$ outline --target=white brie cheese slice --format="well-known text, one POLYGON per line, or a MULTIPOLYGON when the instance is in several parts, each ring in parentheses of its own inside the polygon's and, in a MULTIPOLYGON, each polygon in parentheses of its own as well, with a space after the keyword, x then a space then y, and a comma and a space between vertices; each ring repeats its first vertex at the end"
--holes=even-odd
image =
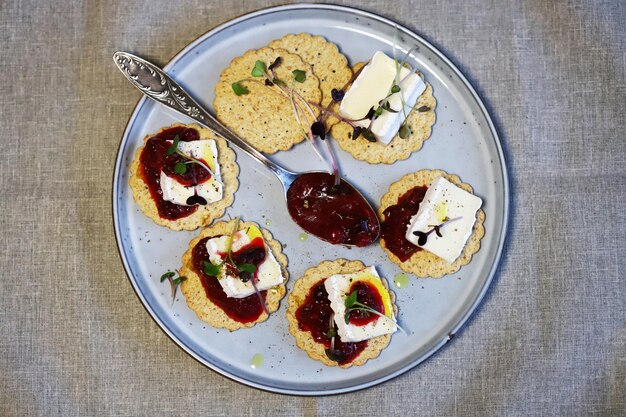
MULTIPOLYGON (((387 144, 393 139, 398 132, 402 123, 410 112, 420 95, 425 91, 426 87, 425 83, 419 75, 411 72, 403 78, 402 77, 399 85, 401 92, 395 93, 390 96, 387 101, 391 109, 398 111, 397 114, 386 110, 371 122, 370 130, 380 142, 387 144), (404 99, 404 112, 402 109, 402 99, 404 99)), ((405 68, 401 68, 404 70, 409 71, 405 68)))
POLYGON ((426 85, 420 76, 403 66, 398 69, 396 61, 378 50, 374 55, 369 63, 363 69, 344 96, 339 109, 339 114, 347 119, 356 120, 355 124, 364 128, 369 128, 378 140, 387 145, 397 133, 401 125, 421 94, 425 91, 426 85), (389 108, 398 112, 385 111, 373 120, 358 120, 365 117, 371 108, 377 109, 380 103, 389 93, 392 87, 397 82, 402 92, 393 93, 387 100, 389 108), (404 98, 404 112, 402 108, 402 98, 404 98))
MULTIPOLYGON (((182 141, 178 143, 178 150, 184 154, 200 160, 204 161, 214 174, 211 178, 204 182, 195 186, 186 186, 177 181, 175 177, 169 177, 162 170, 160 174, 160 183, 164 200, 180 205, 187 206, 186 202, 188 198, 196 193, 210 203, 218 201, 222 198, 223 194, 219 165, 217 159, 218 154, 216 144, 212 138, 208 140, 202 140, 186 142, 182 141)), ((196 169, 205 169, 200 167, 196 167, 196 169)))
POLYGON ((476 196, 451 183, 443 177, 438 177, 431 183, 417 212, 411 219, 406 232, 406 239, 418 246, 418 237, 413 232, 419 231, 425 233, 432 229, 436 225, 442 224, 446 219, 458 219, 445 224, 440 228, 441 238, 434 232, 429 234, 426 243, 422 248, 451 263, 455 261, 461 253, 472 231, 476 218, 476 213, 482 204, 482 200, 476 196))
POLYGON ((374 266, 370 266, 363 270, 355 273, 333 275, 325 280, 324 284, 334 313, 334 320, 337 326, 337 332, 342 342, 356 342, 373 338, 378 336, 395 332, 398 326, 394 323, 393 311, 390 312, 390 320, 379 317, 375 320, 363 326, 345 323, 345 300, 348 295, 353 282, 372 280, 376 280, 382 283, 378 274, 374 266))
MULTIPOLYGON (((284 279, 280 265, 267 245, 265 243, 266 256, 265 260, 257 267, 257 277, 256 286, 259 291, 266 290, 283 283, 284 279)), ((239 278, 226 274, 226 268, 221 268, 219 277, 217 277, 222 288, 228 297, 235 298, 243 298, 251 295, 255 293, 254 287, 251 281, 244 282, 239 278)), ((209 256, 210 262, 215 265, 222 264, 226 255, 227 246, 229 237, 225 235, 210 239, 206 242, 206 246, 209 256)), ((231 253, 236 252, 252 242, 252 240, 245 229, 234 233, 231 249, 231 253)))
MULTIPOLYGON (((341 102, 339 110, 339 114, 347 119, 356 120, 364 118, 372 107, 376 109, 380 101, 387 96, 395 80, 396 74, 396 65, 394 60, 389 58, 382 52, 378 51, 374 55, 369 63, 364 67, 359 75, 345 94, 341 102)), ((369 126, 370 121, 366 120, 359 123, 364 127, 369 126)))

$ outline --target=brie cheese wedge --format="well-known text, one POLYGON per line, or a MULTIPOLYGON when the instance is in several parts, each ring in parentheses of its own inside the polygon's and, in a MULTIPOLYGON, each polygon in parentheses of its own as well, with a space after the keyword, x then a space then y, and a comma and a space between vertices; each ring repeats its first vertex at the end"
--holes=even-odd
POLYGON ((369 128, 379 141, 385 144, 389 143, 397 133, 402 123, 426 88, 425 83, 421 77, 404 66, 398 68, 399 64, 379 50, 364 68, 345 94, 340 105, 339 114, 347 119, 354 120, 355 124, 363 128, 369 128), (392 94, 387 98, 388 108, 394 111, 385 110, 373 120, 359 120, 365 118, 372 107, 375 111, 380 105, 380 102, 388 96, 392 87, 397 84, 401 91, 392 94), (404 110, 402 103, 404 99, 404 110))
POLYGON ((219 201, 223 196, 223 192, 218 161, 218 153, 216 144, 214 139, 185 142, 182 141, 178 143, 178 149, 181 153, 202 161, 210 168, 214 175, 206 181, 195 186, 186 186, 177 181, 176 177, 169 177, 162 170, 160 174, 160 182, 163 199, 179 205, 186 206, 188 198, 196 194, 204 198, 209 203, 219 201))
POLYGON ((420 232, 425 233, 431 230, 435 226, 444 223, 440 228, 441 238, 434 232, 430 233, 425 244, 420 247, 451 263, 455 261, 461 253, 472 231, 476 218, 476 213, 482 204, 482 199, 458 187, 442 177, 438 177, 431 183, 417 212, 411 219, 406 232, 406 239, 418 246, 418 236, 413 232, 420 232))
POLYGON ((334 320, 337 326, 337 332, 342 342, 356 342, 373 338, 378 336, 395 332, 397 329, 395 322, 392 305, 388 290, 384 286, 374 266, 370 266, 361 271, 353 273, 334 275, 326 279, 324 283, 334 314, 334 320), (345 301, 349 294, 352 284, 357 282, 362 282, 375 288, 383 301, 384 313, 389 319, 378 317, 373 321, 364 325, 358 325, 346 323, 345 318, 346 310, 345 301))
MULTIPOLYGON (((264 261, 257 266, 256 278, 257 276, 256 286, 259 291, 266 290, 283 283, 284 279, 282 275, 282 270, 280 265, 265 242, 264 243, 266 256, 264 261)), ((222 288, 228 297, 235 298, 243 298, 251 295, 255 293, 255 289, 250 280, 243 282, 239 277, 235 277, 227 274, 226 268, 220 268, 220 274, 217 278, 222 288)), ((224 235, 207 240, 206 246, 210 262, 215 265, 219 265, 225 260, 229 236, 224 235)), ((241 230, 234 233, 231 248, 231 253, 237 252, 251 243, 256 238, 264 239, 258 227, 252 226, 245 230, 241 230)))

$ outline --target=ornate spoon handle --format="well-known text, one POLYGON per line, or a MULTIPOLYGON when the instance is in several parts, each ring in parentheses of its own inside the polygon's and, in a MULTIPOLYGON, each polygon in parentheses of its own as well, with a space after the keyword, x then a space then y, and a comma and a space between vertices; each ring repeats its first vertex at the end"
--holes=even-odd
POLYGON ((271 161, 223 125, 205 109, 200 105, 177 83, 161 69, 155 65, 130 53, 122 52, 116 52, 113 57, 115 64, 130 82, 146 96, 190 118, 207 127, 225 139, 274 172, 278 176, 286 191, 296 175, 271 161))

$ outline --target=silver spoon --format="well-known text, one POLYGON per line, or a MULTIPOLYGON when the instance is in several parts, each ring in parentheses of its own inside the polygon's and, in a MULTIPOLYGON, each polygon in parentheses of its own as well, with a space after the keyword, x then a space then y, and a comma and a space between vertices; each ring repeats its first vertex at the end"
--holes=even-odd
MULTIPOLYGON (((186 116, 207 127, 226 140, 237 147, 249 156, 269 169, 277 176, 283 186, 289 212, 293 220, 306 231, 324 240, 337 244, 365 246, 375 241, 379 235, 380 225, 374 210, 361 193, 354 187, 342 178, 341 183, 344 187, 344 191, 349 192, 362 201, 373 215, 368 215, 364 227, 369 229, 370 235, 358 242, 346 241, 335 241, 317 230, 311 230, 310 224, 303 224, 303 220, 298 218, 294 205, 290 206, 290 197, 293 193, 292 184, 311 178, 316 175, 325 174, 318 171, 299 173, 292 172, 274 163, 222 124, 188 94, 185 90, 160 68, 153 64, 132 54, 124 52, 116 52, 113 56, 115 64, 130 82, 145 95, 153 100, 186 116)), ((325 196, 334 199, 333 194, 325 196)))

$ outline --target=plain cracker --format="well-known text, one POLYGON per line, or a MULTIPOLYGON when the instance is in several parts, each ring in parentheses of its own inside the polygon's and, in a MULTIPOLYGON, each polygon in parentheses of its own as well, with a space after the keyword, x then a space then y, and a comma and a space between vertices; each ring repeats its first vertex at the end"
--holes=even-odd
MULTIPOLYGON (((333 261, 324 261, 318 265, 307 269, 302 277, 296 281, 293 289, 290 293, 288 300, 287 317, 291 334, 295 337, 297 346, 306 352, 309 357, 319 361, 328 366, 337 366, 344 368, 363 365, 370 359, 378 357, 381 351, 389 344, 392 335, 388 334, 369 339, 367 346, 351 363, 341 365, 326 356, 324 345, 315 341, 309 331, 300 330, 295 314, 297 310, 304 302, 311 288, 320 281, 335 274, 342 274, 356 272, 364 269, 365 265, 359 261, 351 261, 344 259, 338 259, 333 261)), ((395 292, 388 290, 394 307, 394 313, 397 317, 397 308, 395 304, 395 292)), ((386 278, 381 277, 382 284, 388 289, 386 278)))
MULTIPOLYGON (((190 242, 188 249, 183 256, 182 261, 183 265, 179 274, 186 277, 181 286, 181 290, 185 297, 189 308, 195 312, 199 319, 217 328, 222 328, 232 331, 253 326, 268 319, 268 315, 264 311, 255 322, 242 323, 232 319, 219 307, 212 303, 207 297, 200 278, 192 269, 192 250, 202 238, 231 234, 235 225, 235 219, 228 222, 219 222, 208 228, 203 229, 198 236, 190 242)), ((287 267, 287 258, 282 251, 282 245, 278 241, 273 239, 271 233, 265 229, 260 228, 265 242, 281 266, 284 282, 280 285, 267 290, 265 302, 268 310, 271 314, 279 308, 280 300, 286 295, 286 283, 289 278, 287 267)), ((239 222, 239 230, 258 225, 252 222, 239 222)))
POLYGON ((320 88, 322 92, 322 98, 321 103, 324 108, 332 101, 331 92, 334 88, 338 90, 342 89, 345 84, 349 82, 353 74, 346 57, 339 50, 337 45, 320 36, 313 36, 307 33, 301 33, 299 34, 289 34, 280 39, 272 41, 268 46, 272 48, 281 48, 286 50, 291 53, 299 55, 303 60, 311 65, 314 73, 320 80, 320 88))
MULTIPOLYGON (((484 228, 485 212, 480 208, 476 215, 476 220, 471 234, 461 254, 452 264, 448 264, 445 260, 425 250, 418 251, 402 263, 399 258, 388 250, 384 239, 380 238, 380 243, 392 262, 396 263, 403 270, 421 277, 439 278, 447 274, 455 273, 464 265, 468 264, 473 256, 480 248, 480 242, 485 233, 484 228)), ((429 186, 436 177, 442 176, 452 183, 473 194, 473 188, 468 184, 462 182, 458 176, 447 173, 441 170, 421 170, 406 175, 399 180, 391 184, 388 192, 382 197, 378 214, 381 221, 384 217, 383 212, 389 207, 396 204, 399 198, 409 190, 417 186, 429 186)))
POLYGON ((173 230, 192 230, 211 224, 213 220, 222 216, 227 208, 233 203, 235 193, 239 186, 238 178, 239 170, 235 153, 227 144, 225 140, 217 135, 212 131, 194 124, 192 125, 175 124, 161 129, 154 135, 149 135, 144 138, 144 146, 138 148, 130 168, 131 175, 129 180, 129 184, 135 201, 143 213, 157 224, 173 230), (202 206, 198 206, 197 210, 188 216, 175 220, 169 220, 161 217, 147 185, 137 172, 140 166, 140 156, 148 140, 166 129, 183 126, 196 129, 202 139, 214 139, 218 150, 218 160, 223 188, 223 196, 221 200, 202 206))
MULTIPOLYGON (((311 66, 303 61, 299 56, 280 49, 266 47, 256 50, 249 50, 242 56, 233 59, 228 67, 223 70, 215 89, 214 107, 218 119, 225 125, 259 151, 270 154, 283 150, 287 150, 304 139, 308 128, 314 122, 311 114, 305 109, 299 115, 302 125, 296 118, 291 99, 281 93, 278 86, 266 86, 262 77, 252 77, 251 72, 257 60, 264 62, 267 68, 278 57, 282 57, 282 62, 275 70, 278 77, 297 92, 306 100, 317 103, 321 102, 321 93, 318 79, 313 73, 311 66), (249 90, 248 94, 237 96, 231 86, 236 81, 249 90), (306 72, 306 79, 303 83, 293 82, 293 70, 301 70, 306 72)), ((312 108, 316 118, 320 110, 312 108)), ((301 102, 295 97, 295 102, 301 102)))
MULTIPOLYGON (((336 123, 332 128, 331 134, 341 147, 355 158, 373 164, 392 164, 397 161, 407 159, 411 153, 418 151, 423 145, 424 141, 430 137, 433 125, 436 119, 435 110, 437 102, 433 95, 432 86, 426 82, 426 89, 418 99, 415 106, 418 108, 426 106, 430 109, 423 112, 413 111, 407 119, 412 132, 410 138, 402 139, 398 134, 386 145, 380 142, 370 142, 361 135, 356 140, 352 140, 353 128, 345 122, 336 123)), ((352 68, 355 73, 365 64, 359 63, 352 68)))

